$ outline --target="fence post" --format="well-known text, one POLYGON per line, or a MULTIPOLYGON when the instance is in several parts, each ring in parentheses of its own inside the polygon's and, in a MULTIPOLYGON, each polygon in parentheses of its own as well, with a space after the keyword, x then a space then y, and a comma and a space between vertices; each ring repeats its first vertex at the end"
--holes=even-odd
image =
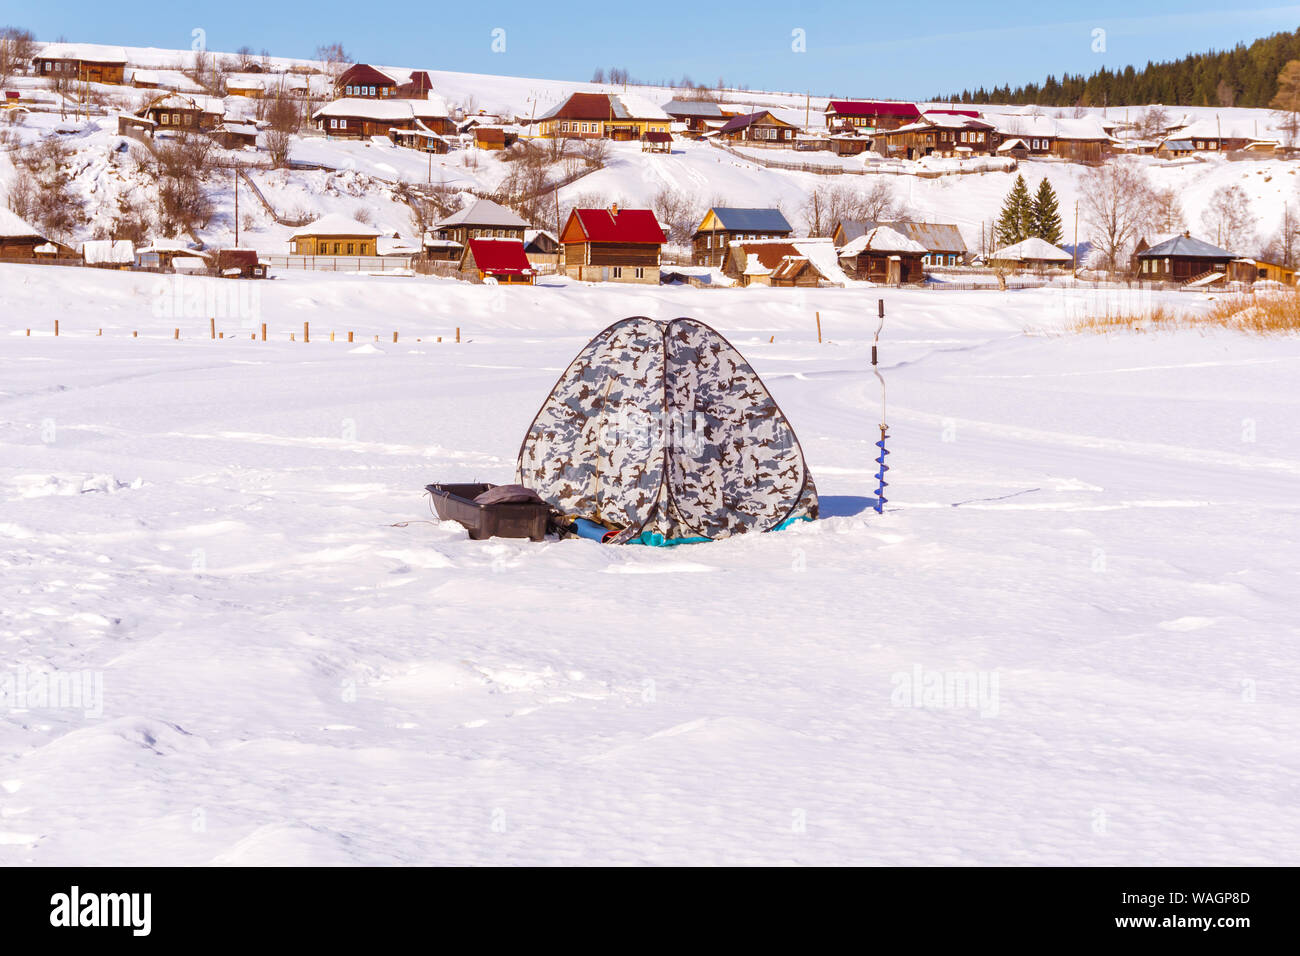
POLYGON ((305 343, 309 342, 309 323, 306 321, 304 321, 303 326, 303 342, 305 343))
POLYGON ((179 328, 174 328, 174 340, 179 340, 179 328))
POLYGON ((354 339, 354 335, 353 331, 349 331, 347 335, 347 339, 348 343, 353 343, 354 339))
POLYGON ((59 320, 55 318, 54 323, 54 336, 58 338, 60 330, 59 325, 59 320))
POLYGON ((210 325, 210 339, 216 339, 215 322, 215 318, 211 316, 209 321, 210 325))
POLYGON ((398 332, 394 330, 392 340, 395 345, 398 341, 398 332))
POLYGON ((819 311, 815 312, 816 318, 818 341, 820 345, 822 342, 822 334, 820 320, 820 316, 819 311))
POLYGON ((455 340, 458 345, 461 342, 460 327, 456 327, 456 336, 455 340))

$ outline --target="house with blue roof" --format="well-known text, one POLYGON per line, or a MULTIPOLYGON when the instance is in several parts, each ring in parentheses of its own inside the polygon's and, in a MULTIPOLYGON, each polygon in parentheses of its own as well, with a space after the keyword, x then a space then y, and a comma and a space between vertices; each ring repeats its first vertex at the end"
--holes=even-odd
POLYGON ((692 264, 698 266, 711 266, 721 268, 724 264, 730 243, 735 240, 778 239, 792 237, 793 229, 781 211, 775 208, 714 207, 709 210, 693 235, 693 251, 692 264))

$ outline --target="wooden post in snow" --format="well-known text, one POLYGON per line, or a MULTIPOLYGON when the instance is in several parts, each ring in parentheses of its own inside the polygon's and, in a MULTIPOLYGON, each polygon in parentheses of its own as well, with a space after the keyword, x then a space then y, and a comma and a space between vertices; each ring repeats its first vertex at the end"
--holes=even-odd
POLYGON ((210 339, 216 340, 215 317, 210 317, 209 323, 210 327, 210 339))
POLYGON ((59 337, 59 320, 55 318, 54 323, 54 333, 55 337, 59 337))
POLYGON ((349 344, 353 343, 354 339, 354 335, 353 331, 349 331, 347 336, 347 340, 349 344))
POLYGON ((455 340, 458 345, 461 342, 460 327, 456 327, 456 336, 455 340))
POLYGON ((398 341, 398 332, 394 331, 392 336, 392 340, 395 345, 398 341))
POLYGON ((261 325, 261 339, 264 343, 267 339, 267 326, 264 321, 261 325))
POLYGON ((819 311, 815 313, 816 318, 818 341, 820 345, 822 342, 822 334, 820 320, 820 316, 819 311))
POLYGON ((179 340, 179 328, 174 328, 174 340, 179 340))
POLYGON ((308 344, 309 340, 309 323, 306 321, 304 321, 303 326, 303 342, 308 344))

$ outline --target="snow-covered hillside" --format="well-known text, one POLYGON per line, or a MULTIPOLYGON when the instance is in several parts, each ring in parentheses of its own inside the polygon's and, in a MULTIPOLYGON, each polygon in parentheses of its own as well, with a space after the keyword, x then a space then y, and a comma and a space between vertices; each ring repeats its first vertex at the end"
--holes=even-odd
MULTIPOLYGON (((669 156, 642 153, 637 144, 613 144, 607 165, 561 189, 561 204, 578 199, 646 205, 666 186, 679 191, 694 204, 780 205, 799 229, 805 225, 803 209, 811 192, 831 185, 864 190, 880 180, 890 185, 911 217, 958 224, 970 249, 977 251, 1014 179, 1006 171, 925 179, 916 175, 825 175, 772 168, 704 144, 678 140, 669 156)), ((337 213, 355 217, 361 211, 387 234, 417 239, 409 208, 394 198, 395 184, 429 182, 486 194, 500 186, 510 170, 499 154, 460 150, 431 158, 382 140, 342 141, 315 136, 295 138, 290 159, 324 168, 254 174, 282 217, 337 213)), ((150 200, 149 183, 130 180, 129 141, 117 135, 115 115, 98 116, 81 123, 42 111, 11 113, 8 131, 15 145, 57 135, 75 149, 75 188, 87 201, 88 223, 69 238, 74 244, 104 231, 125 195, 150 200)), ((1297 200, 1295 161, 1158 160, 1141 158, 1153 186, 1177 191, 1187 228, 1198 234, 1211 195, 1226 184, 1243 187, 1261 246, 1277 232, 1285 204, 1297 200)), ((452 106, 527 118, 538 115, 574 91, 617 89, 608 85, 447 72, 429 70, 437 94, 452 106)), ((1049 179, 1059 195, 1066 247, 1074 246, 1076 201, 1085 167, 1058 161, 1025 161, 1018 168, 1034 187, 1041 178, 1049 179)), ((1268 110, 1168 108, 1169 121, 1202 122, 1250 136, 1277 136, 1278 116, 1268 110)), ((820 125, 826 99, 799 94, 726 91, 735 108, 770 108, 797 125, 820 125)), ((271 254, 286 254, 289 228, 280 226, 247 195, 241 205, 240 242, 271 254)), ((213 177, 206 185, 217 212, 197 237, 210 244, 226 245, 234 239, 234 179, 213 177)), ((132 67, 179 71, 193 56, 188 51, 125 48, 132 67)), ((135 108, 154 92, 104 86, 102 93, 125 108, 135 108)), ((1073 116, 1074 110, 987 107, 987 116, 1004 119, 1011 115, 1073 116)), ((830 154, 804 154, 783 150, 751 150, 751 157, 827 163, 830 154)), ((253 116, 257 101, 230 95, 226 108, 233 118, 253 116)), ((12 81, 30 96, 52 103, 54 95, 31 77, 12 81)), ((1119 121, 1138 120, 1143 108, 1081 111, 1119 121)), ((635 86, 636 95, 656 104, 684 91, 635 86)), ((0 152, 0 193, 6 192, 15 175, 9 152, 0 152)), ((279 70, 320 64, 272 57, 270 67, 279 70)), ((925 162, 898 164, 904 173, 924 172, 925 162)), ((861 171, 865 161, 858 157, 833 161, 861 171)), ((249 162, 259 154, 245 151, 226 160, 249 162)), ((1079 242, 1086 245, 1088 229, 1080 226, 1079 242)))
POLYGON ((882 517, 868 509, 880 392, 868 366, 875 292, 550 286, 494 289, 435 279, 294 275, 258 283, 0 265, 0 689, 0 861, 11 864, 202 863, 827 863, 1278 864, 1300 853, 1296 622, 1299 344, 1222 334, 1057 335, 1070 318, 1121 304, 1083 292, 888 293, 882 353, 892 435, 890 504, 882 517), (554 379, 591 333, 625 315, 697 316, 729 336, 763 376, 799 434, 822 497, 823 519, 784 532, 666 550, 572 542, 469 541, 458 525, 433 522, 421 489, 432 480, 509 480, 521 436, 554 379), (167 307, 175 281, 246 297, 209 340, 205 309, 176 319, 167 307), (51 674, 84 677, 86 696, 61 708, 32 695, 51 674), (287 340, 311 321, 311 344, 287 340), (247 338, 265 320, 271 342, 247 338))

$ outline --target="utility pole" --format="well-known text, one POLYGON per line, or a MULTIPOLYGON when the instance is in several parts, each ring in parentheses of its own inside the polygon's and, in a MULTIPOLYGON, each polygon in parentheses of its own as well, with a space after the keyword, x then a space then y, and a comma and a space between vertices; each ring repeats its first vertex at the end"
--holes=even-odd
POLYGON ((239 168, 236 162, 233 168, 234 180, 235 240, 235 246, 239 247, 239 192, 238 188, 239 174, 239 168))

